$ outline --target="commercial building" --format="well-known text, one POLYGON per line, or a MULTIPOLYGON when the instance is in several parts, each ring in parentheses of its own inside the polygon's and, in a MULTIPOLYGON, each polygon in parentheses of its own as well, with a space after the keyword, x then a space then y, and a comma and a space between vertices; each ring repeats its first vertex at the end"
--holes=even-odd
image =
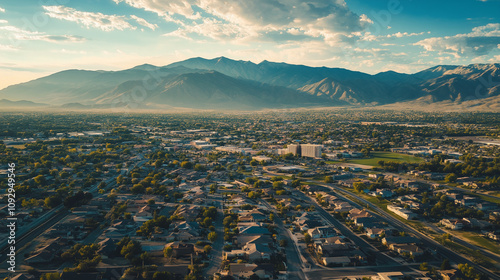
POLYGON ((407 209, 401 208, 403 207, 399 207, 392 205, 388 205, 387 208, 390 211, 405 219, 409 220, 418 218, 417 217, 417 214, 416 214, 411 211, 407 209))
POLYGON ((312 144, 302 144, 301 146, 300 144, 301 156, 305 157, 320 158, 322 154, 322 150, 323 146, 322 145, 312 144))
POLYGON ((321 158, 323 145, 311 144, 289 144, 288 143, 287 148, 282 149, 278 149, 278 151, 277 151, 279 155, 290 154, 296 155, 304 157, 319 158, 321 158))
POLYGON ((292 153, 294 155, 301 155, 301 146, 303 145, 297 144, 289 144, 287 147, 287 153, 292 153))

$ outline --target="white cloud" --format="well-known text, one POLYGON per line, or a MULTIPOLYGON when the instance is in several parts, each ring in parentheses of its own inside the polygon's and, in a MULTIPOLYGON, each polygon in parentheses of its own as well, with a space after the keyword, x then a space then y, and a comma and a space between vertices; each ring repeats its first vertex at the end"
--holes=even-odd
POLYGON ((360 16, 350 11, 344 1, 326 0, 310 0, 306 1, 292 0, 256 0, 252 1, 238 0, 234 1, 210 0, 199 0, 200 7, 209 13, 227 21, 250 29, 257 32, 272 30, 285 30, 289 28, 300 28, 308 31, 308 35, 315 37, 325 37, 332 36, 337 33, 348 34, 355 31, 361 31, 372 22, 365 14, 360 16))
POLYGON ((135 20, 136 20, 137 23, 141 25, 151 29, 152 30, 154 30, 159 27, 155 24, 152 24, 147 21, 144 19, 134 15, 131 15, 131 18, 135 20))
POLYGON ((486 25, 473 28, 471 33, 463 34, 459 34, 452 36, 438 37, 426 38, 414 44, 415 45, 423 47, 427 51, 435 51, 441 53, 446 53, 454 55, 456 58, 464 56, 479 56, 487 54, 498 47, 500 43, 500 23, 491 23, 486 25))
POLYGON ((0 12, 5 12, 5 9, 1 7, 0 8, 0 12))
POLYGON ((8 21, 6 20, 0 19, 0 24, 8 23, 8 21))
POLYGON ((165 36, 177 36, 183 38, 191 38, 190 36, 194 34, 201 35, 209 38, 218 40, 241 39, 251 35, 247 30, 242 28, 238 25, 230 23, 224 23, 219 20, 212 18, 204 18, 201 23, 197 23, 192 25, 186 26, 175 31, 165 34, 165 36))
POLYGON ((488 24, 483 26, 479 26, 472 29, 473 32, 468 34, 470 36, 500 36, 500 23, 490 23, 488 24))
POLYGON ((179 25, 179 29, 165 35, 172 36, 179 36, 184 38, 195 35, 216 39, 233 37, 239 39, 247 38, 268 40, 276 36, 278 40, 283 40, 282 34, 301 35, 296 37, 286 37, 290 40, 321 39, 329 43, 342 42, 357 38, 350 33, 361 32, 374 22, 365 15, 358 15, 351 11, 343 0, 242 0, 227 1, 223 0, 113 0, 117 3, 123 2, 133 7, 156 13, 169 21, 173 21, 179 25), (202 17, 201 14, 209 16, 202 17))
POLYGON ((17 51, 18 49, 10 45, 6 45, 0 44, 0 50, 5 51, 17 51))
POLYGON ((493 58, 489 59, 489 62, 495 63, 499 63, 497 62, 500 61, 500 55, 495 55, 493 58))
POLYGON ((304 33, 303 30, 302 30, 298 28, 290 28, 286 31, 290 34, 295 35, 300 35, 304 33))
POLYGON ((89 28, 95 28, 100 29, 104 31, 123 30, 130 29, 137 29, 128 22, 127 23, 126 17, 122 16, 114 15, 107 15, 100 13, 84 12, 76 10, 72 8, 61 6, 43 6, 45 13, 49 16, 53 18, 65 20, 75 22, 83 25, 89 28))
POLYGON ((54 50, 51 52, 55 53, 72 54, 72 55, 75 54, 79 54, 83 55, 88 53, 87 52, 82 50, 78 51, 79 50, 73 50, 61 49, 59 50, 54 50))
POLYGON ((393 37, 400 38, 405 37, 420 36, 426 34, 427 32, 412 33, 404 32, 398 32, 396 33, 387 35, 386 37, 390 38, 393 37))
POLYGON ((176 21, 170 16, 177 14, 189 19, 196 19, 200 18, 199 13, 195 13, 192 7, 199 1, 185 0, 166 0, 162 1, 154 0, 112 0, 116 3, 124 2, 132 7, 137 8, 156 13, 160 16, 164 17, 168 21, 176 21))
POLYGON ((397 32, 392 34, 382 35, 375 35, 370 32, 361 33, 363 32, 354 33, 358 36, 364 41, 378 41, 390 38, 400 38, 407 37, 420 36, 426 34, 430 34, 430 30, 426 32, 413 33, 403 32, 397 32))
POLYGON ((79 36, 69 35, 50 35, 43 32, 25 30, 14 26, 0 26, 0 31, 2 30, 6 32, 8 35, 17 40, 32 40, 52 42, 80 42, 85 41, 85 38, 79 36))
POLYGON ((384 53, 389 51, 388 49, 384 49, 376 48, 367 49, 355 48, 354 51, 359 52, 370 53, 375 54, 384 52, 384 53))

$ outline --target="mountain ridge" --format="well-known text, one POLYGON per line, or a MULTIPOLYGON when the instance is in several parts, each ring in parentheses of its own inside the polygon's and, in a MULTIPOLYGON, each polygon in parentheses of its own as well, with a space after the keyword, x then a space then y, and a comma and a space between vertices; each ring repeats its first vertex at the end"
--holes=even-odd
POLYGON ((375 106, 416 101, 429 103, 438 102, 449 102, 459 104, 473 100, 487 99, 491 107, 495 107, 496 97, 500 95, 500 64, 439 65, 411 74, 400 73, 393 71, 380 72, 374 75, 342 68, 316 67, 263 60, 257 64, 251 61, 235 60, 224 57, 209 59, 196 57, 162 66, 147 64, 138 65, 132 68, 116 71, 97 71, 69 69, 27 82, 10 86, 0 91, 0 99, 16 101, 25 100, 37 103, 47 103, 52 106, 59 106, 65 104, 76 104, 105 107, 111 104, 139 103, 143 106, 185 107, 189 108, 246 109, 322 106, 375 106))

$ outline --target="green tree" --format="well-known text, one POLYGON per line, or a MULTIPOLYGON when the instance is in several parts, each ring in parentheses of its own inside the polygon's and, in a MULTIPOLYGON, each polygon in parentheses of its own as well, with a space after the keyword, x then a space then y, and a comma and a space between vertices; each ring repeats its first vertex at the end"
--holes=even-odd
POLYGON ((194 167, 194 170, 198 171, 202 172, 200 171, 205 171, 206 169, 204 165, 200 164, 196 164, 194 167))
POLYGON ((462 273, 465 277, 472 279, 480 279, 480 274, 475 271, 474 267, 467 263, 463 264, 458 264, 458 268, 462 273))
POLYGON ((286 239, 280 239, 279 244, 281 247, 286 247, 288 242, 287 241, 286 239))
POLYGON ((52 273, 45 273, 41 275, 40 280, 60 280, 60 273, 58 272, 54 272, 52 273))
POLYGON ((118 185, 120 185, 124 182, 124 178, 123 175, 119 175, 116 179, 118 185))
POLYGON ((141 184, 136 184, 130 189, 133 194, 140 194, 145 192, 145 187, 141 184))
POLYGON ((164 257, 169 258, 171 258, 173 254, 173 248, 169 246, 168 246, 166 247, 165 247, 163 251, 164 257))
POLYGON ((212 221, 213 221, 211 217, 205 217, 203 221, 202 220, 201 225, 207 228, 208 227, 212 225, 212 221))
POLYGON ((275 217, 273 213, 272 212, 269 216, 269 220, 273 222, 274 222, 275 217))
POLYGON ((153 274, 152 279, 153 280, 160 280, 171 279, 175 279, 175 278, 172 274, 172 273, 164 271, 157 271, 153 274))
POLYGON ((37 176, 33 178, 36 184, 40 185, 44 185, 46 182, 46 180, 44 176, 42 175, 37 175, 37 176))
POLYGON ((209 236, 207 237, 210 242, 215 242, 215 241, 217 238, 217 233, 215 232, 211 232, 207 235, 209 236))
POLYGON ((125 246, 123 246, 120 252, 121 255, 130 261, 131 260, 139 255, 142 251, 142 250, 141 246, 139 242, 134 240, 130 240, 125 246))
POLYGON ((451 183, 457 182, 455 181, 458 179, 456 174, 455 173, 451 173, 449 174, 445 177, 445 181, 451 183))
POLYGON ((362 192, 365 188, 366 190, 366 185, 362 182, 354 182, 353 185, 354 190, 357 192, 362 192))
POLYGON ((232 222, 233 222, 233 218, 230 216, 228 216, 224 218, 223 223, 224 227, 229 227, 232 222))
POLYGON ((327 183, 333 183, 333 178, 330 176, 325 176, 324 182, 327 183))
POLYGON ((422 271, 427 271, 429 270, 429 266, 427 262, 424 262, 420 264, 419 269, 422 271))
POLYGON ((304 235, 304 239, 306 243, 307 244, 313 243, 312 242, 312 238, 310 234, 309 233, 305 233, 304 235))
POLYGON ((450 263, 448 259, 444 259, 440 267, 441 270, 447 270, 451 268, 450 263))
POLYGON ((273 188, 274 190, 278 190, 283 188, 284 184, 282 181, 277 181, 273 182, 273 188))
POLYGON ((248 193, 248 197, 251 199, 256 199, 260 197, 259 193, 257 192, 252 191, 248 193))
POLYGON ((54 196, 50 196, 46 198, 45 198, 44 202, 44 206, 50 209, 51 209, 61 204, 62 202, 62 201, 61 197, 57 195, 52 195, 54 196))
POLYGON ((209 189, 211 194, 213 194, 217 191, 218 187, 217 184, 213 183, 215 184, 211 184, 209 189))
POLYGON ((146 252, 143 252, 140 256, 141 261, 142 259, 143 264, 148 264, 150 263, 152 259, 150 255, 146 252))
POLYGON ((208 254, 212 249, 213 248, 209 245, 205 245, 204 248, 204 252, 208 254))
POLYGON ((183 161, 180 166, 181 166, 181 168, 189 169, 193 168, 193 164, 189 161, 183 161))

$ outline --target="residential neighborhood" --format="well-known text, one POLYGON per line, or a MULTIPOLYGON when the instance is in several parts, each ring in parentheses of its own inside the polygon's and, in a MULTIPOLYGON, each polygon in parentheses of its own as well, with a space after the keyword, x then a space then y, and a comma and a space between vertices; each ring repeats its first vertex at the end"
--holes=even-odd
MULTIPOLYGON (((366 123, 347 121, 334 126, 317 120, 299 121, 303 116, 299 114, 296 119, 259 121, 242 115, 238 119, 211 117, 202 126, 199 119, 170 116, 159 122, 136 116, 147 125, 138 125, 127 120, 110 118, 117 124, 111 125, 91 121, 75 132, 72 126, 58 130, 30 132, 23 138, 3 134, 0 147, 2 184, 7 186, 8 162, 16 162, 16 193, 15 216, 17 224, 16 274, 3 267, 0 273, 7 279, 344 279, 495 279, 500 259, 497 253, 500 247, 500 200, 495 194, 498 187, 498 146, 453 138, 414 136, 405 132, 388 136, 384 131, 397 127, 418 131, 421 127, 366 123), (416 147, 429 153, 410 153, 416 147), (309 131, 312 122, 317 127, 309 131)), ((12 209, 4 192, 0 212, 1 218, 0 239, 6 240, 10 234, 7 227, 12 209)), ((6 261, 7 244, 2 244, 2 259, 6 261)), ((67 116, 67 124, 75 121, 72 116, 67 116)), ((478 132, 491 128, 477 128, 478 132)))

